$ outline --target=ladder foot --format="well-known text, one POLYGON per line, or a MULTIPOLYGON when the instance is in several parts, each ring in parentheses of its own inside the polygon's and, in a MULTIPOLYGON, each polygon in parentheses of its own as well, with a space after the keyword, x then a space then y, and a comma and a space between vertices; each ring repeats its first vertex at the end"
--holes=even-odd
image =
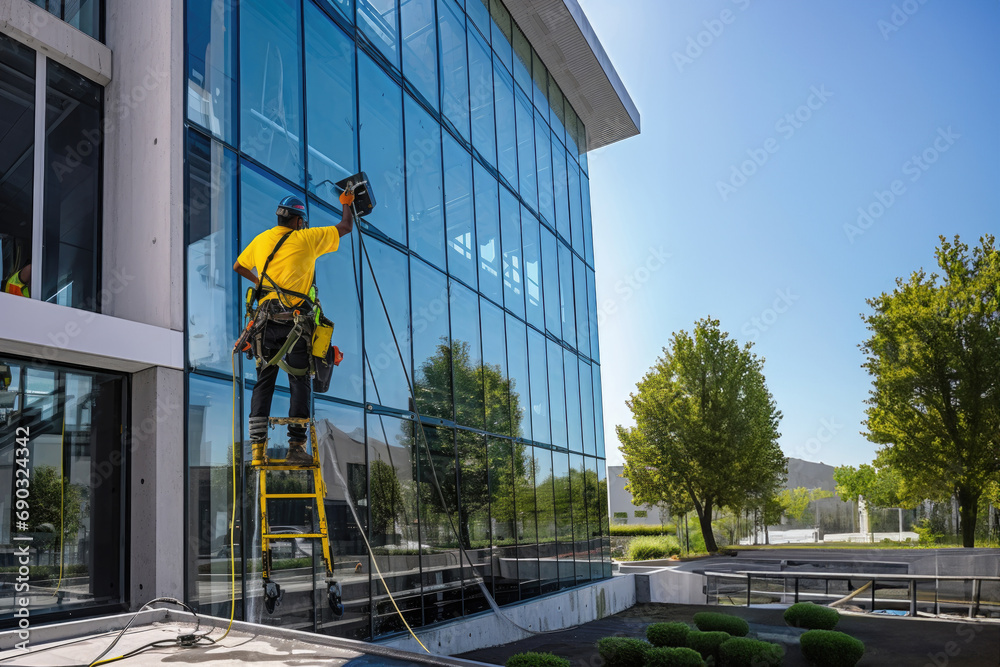
POLYGON ((342 589, 339 582, 330 582, 328 588, 328 602, 332 611, 335 616, 343 616, 345 609, 342 600, 342 589))
POLYGON ((263 582, 264 588, 264 600, 265 608, 268 614, 273 614, 276 607, 280 606, 283 595, 280 585, 272 581, 266 580, 263 582))

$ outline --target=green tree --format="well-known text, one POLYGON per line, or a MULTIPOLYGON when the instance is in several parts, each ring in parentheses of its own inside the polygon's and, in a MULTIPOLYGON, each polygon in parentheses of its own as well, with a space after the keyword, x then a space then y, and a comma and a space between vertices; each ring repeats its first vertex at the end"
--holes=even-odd
POLYGON ((625 461, 624 473, 636 504, 670 503, 672 507, 694 506, 709 552, 718 551, 711 525, 714 510, 724 507, 742 508, 751 496, 764 495, 785 477, 786 461, 777 442, 779 435, 777 428, 781 416, 766 386, 762 370, 763 360, 753 354, 749 343, 742 347, 719 328, 718 320, 704 319, 696 323, 693 335, 683 331, 673 334, 669 348, 637 385, 638 390, 627 402, 637 425, 631 428, 616 427, 625 461))
POLYGON ((54 466, 41 465, 33 469, 30 490, 31 509, 30 516, 32 529, 36 531, 53 531, 55 545, 59 544, 59 534, 62 530, 64 543, 73 542, 80 528, 85 491, 83 487, 70 484, 68 476, 61 479, 58 472, 54 466))
POLYGON ((867 301, 873 312, 862 316, 872 335, 860 346, 867 356, 863 366, 873 378, 865 421, 868 439, 881 446, 877 462, 900 473, 903 497, 942 500, 955 496, 959 502, 963 546, 974 547, 979 500, 990 483, 1000 479, 1000 273, 1000 258, 991 235, 984 237, 973 251, 956 236, 952 244, 942 236, 935 255, 941 274, 915 271, 908 280, 897 279, 895 290, 867 301))
POLYGON ((373 534, 390 536, 395 533, 396 522, 401 519, 404 513, 404 500, 402 487, 394 469, 388 462, 377 459, 370 462, 371 516, 373 534))
POLYGON ((813 489, 808 489, 804 487, 798 487, 794 489, 783 489, 778 496, 784 515, 796 522, 811 524, 814 520, 814 515, 809 510, 810 504, 817 500, 833 497, 833 493, 819 488, 813 489))
POLYGON ((862 497, 870 507, 879 508, 913 507, 923 499, 903 498, 903 481, 898 471, 888 466, 879 468, 868 464, 863 464, 855 468, 851 466, 842 466, 835 469, 834 478, 836 485, 836 492, 843 501, 857 502, 862 497))

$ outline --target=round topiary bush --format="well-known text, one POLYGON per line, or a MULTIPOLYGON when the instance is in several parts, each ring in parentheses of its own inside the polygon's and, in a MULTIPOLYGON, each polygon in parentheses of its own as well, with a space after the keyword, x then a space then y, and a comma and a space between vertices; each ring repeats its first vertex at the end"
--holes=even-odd
POLYGON ((598 650, 607 667, 643 667, 646 653, 652 647, 649 643, 642 640, 628 637, 606 637, 597 642, 598 650))
POLYGON ((839 612, 835 609, 810 602, 801 602, 793 605, 784 611, 784 619, 789 626, 808 629, 831 630, 839 623, 839 612))
POLYGON ((719 646, 732 637, 728 634, 720 631, 706 632, 696 630, 688 633, 686 643, 688 647, 698 652, 705 659, 712 657, 717 664, 719 658, 719 646))
POLYGON ((571 667, 571 663, 568 659, 556 656, 551 653, 526 652, 512 656, 505 662, 505 667, 571 667))
POLYGON ((662 622, 652 624, 646 628, 646 637, 653 646, 660 647, 684 647, 686 644, 686 639, 690 629, 686 623, 677 622, 671 623, 662 622))
POLYGON ((780 645, 742 637, 734 637, 722 643, 719 649, 719 659, 717 663, 719 667, 777 667, 783 664, 784 650, 780 645))
POLYGON ((864 654, 865 648, 863 642, 844 633, 826 630, 811 630, 801 635, 800 640, 801 650, 806 659, 818 667, 854 667, 864 654))
POLYGON ((717 631, 725 632, 734 637, 743 637, 747 635, 749 631, 749 626, 747 622, 741 618, 722 613, 714 612, 699 612, 694 615, 694 621, 699 630, 706 632, 717 631))
POLYGON ((691 649, 682 647, 661 647, 649 649, 646 654, 646 659, 644 667, 705 667, 705 663, 701 656, 695 651, 691 649))

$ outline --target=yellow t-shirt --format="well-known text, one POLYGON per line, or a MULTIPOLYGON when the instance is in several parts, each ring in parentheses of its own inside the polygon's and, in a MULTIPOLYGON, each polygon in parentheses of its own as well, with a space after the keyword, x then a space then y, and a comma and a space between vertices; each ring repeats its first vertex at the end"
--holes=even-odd
MULTIPOLYGON (((265 280, 262 287, 270 290, 272 281, 283 289, 307 294, 314 281, 315 261, 319 256, 338 250, 340 236, 335 226, 303 229, 294 231, 275 254, 267 268, 269 281, 265 280)), ((259 277, 262 273, 265 262, 283 235, 289 232, 289 228, 279 225, 258 235, 238 257, 238 263, 248 269, 255 268, 259 277)), ((262 298, 261 302, 277 298, 277 292, 271 291, 262 298)), ((302 301, 293 297, 285 301, 285 305, 296 306, 302 301)))

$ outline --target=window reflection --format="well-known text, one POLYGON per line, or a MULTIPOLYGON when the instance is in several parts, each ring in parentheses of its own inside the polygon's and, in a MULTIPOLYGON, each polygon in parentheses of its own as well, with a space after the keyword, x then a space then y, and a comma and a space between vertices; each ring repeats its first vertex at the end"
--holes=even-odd
POLYGON ((477 263, 476 238, 474 220, 472 158, 446 131, 443 135, 443 153, 445 176, 445 198, 449 273, 470 286, 477 287, 477 263))
POLYGON ((573 287, 573 255, 569 248, 559 241, 558 248, 560 316, 562 327, 562 339, 575 348, 577 344, 576 332, 575 295, 573 287))
POLYGON ((598 339, 598 325, 599 315, 597 307, 596 286, 595 271, 587 267, 587 284, 589 311, 588 315, 590 335, 590 357, 599 363, 600 359, 598 339))
POLYGON ((514 79, 520 88, 524 91, 531 91, 531 46, 524 34, 516 23, 512 22, 513 36, 513 72, 514 79))
POLYGON ((512 67, 512 45, 513 37, 510 13, 500 0, 489 0, 490 15, 493 21, 491 27, 492 47, 509 72, 512 67))
POLYGON ((542 274, 543 298, 545 317, 545 329, 557 337, 561 337, 562 328, 561 321, 561 299, 559 289, 559 265, 556 238, 548 228, 540 226, 540 239, 542 254, 542 274))
POLYGON ((0 155, 4 156, 3 165, 0 171, 0 293, 4 292, 8 281, 13 278, 16 285, 24 284, 30 297, 30 271, 21 272, 32 264, 34 161, 35 85, 35 52, 0 33, 0 79, 3 83, 4 96, 0 98, 0 155))
POLYGON ((574 550, 573 539, 573 514, 569 467, 569 456, 566 452, 552 451, 553 469, 554 512, 556 531, 556 552, 558 564, 559 588, 571 587, 575 584, 574 550))
POLYGON ((465 17, 461 10, 448 0, 438 0, 438 9, 442 112, 446 119, 467 142, 470 138, 469 119, 469 88, 466 40, 465 17))
POLYGON ((577 347, 581 354, 590 356, 590 326, 588 310, 587 277, 584 262, 578 257, 573 255, 573 268, 575 303, 577 347))
MULTIPOLYGON (((513 464, 515 515, 518 543, 516 554, 516 574, 520 584, 520 594, 522 600, 540 595, 539 542, 535 488, 536 467, 534 457, 534 448, 523 443, 513 443, 513 464)), ((510 575, 514 574, 513 568, 509 568, 510 575)))
POLYGON ((609 517, 607 513, 608 503, 608 489, 606 467, 603 460, 598 460, 597 470, 598 478, 598 503, 601 514, 601 548, 603 571, 603 576, 608 577, 612 576, 611 542, 610 538, 609 517))
MULTIPOLYGON (((483 428, 484 422, 483 387, 484 381, 479 324, 479 297, 467 288, 453 281, 450 290, 452 349, 454 368, 455 420, 460 425, 483 428)), ((490 383, 500 383, 499 378, 494 377, 490 383)))
MULTIPOLYGON (((472 142, 478 153, 492 165, 496 165, 496 141, 495 134, 493 92, 493 72, 492 57, 489 45, 475 32, 469 32, 469 72, 472 142)), ((470 1, 470 6, 476 3, 470 1)))
POLYGON ((398 33, 396 6, 396 0, 358 0, 357 7, 357 25, 361 33, 367 37, 378 49, 390 64, 399 67, 399 60, 397 48, 398 33))
POLYGON ((537 209, 538 205, 535 166, 534 127, 534 113, 529 99, 518 89, 515 93, 515 113, 518 151, 519 179, 519 190, 522 198, 530 207, 537 209))
POLYGON ((229 144, 235 143, 236 92, 235 87, 236 65, 235 0, 212 0, 208 2, 187 2, 186 36, 188 47, 188 72, 187 77, 188 119, 206 129, 229 144))
POLYGON ((472 21, 470 27, 474 26, 488 39, 490 35, 490 29, 491 23, 489 7, 489 0, 466 0, 465 5, 466 11, 472 21))
POLYGON ((483 345, 483 375, 485 410, 485 430, 491 433, 507 436, 520 431, 523 409, 520 397, 516 389, 509 384, 505 348, 505 317, 502 310, 485 299, 480 299, 481 328, 483 345))
POLYGON ((366 55, 360 52, 358 71, 359 78, 361 167, 370 179, 378 204, 372 213, 365 218, 367 222, 392 239, 402 244, 406 244, 405 198, 404 194, 402 99, 399 86, 366 55))
MULTIPOLYGON (((522 454, 528 448, 522 444, 514 444, 510 440, 489 438, 488 445, 489 495, 493 527, 492 544, 498 567, 492 571, 494 596, 499 605, 517 601, 520 576, 519 544, 529 538, 523 533, 519 534, 519 527, 525 519, 521 512, 525 508, 518 502, 524 490, 524 460, 522 454)), ((535 494, 532 487, 531 498, 535 494)))
POLYGON ((565 136, 565 99, 553 76, 550 71, 548 78, 548 94, 550 102, 550 109, 549 118, 553 134, 562 141, 565 136))
POLYGON ((188 131, 187 188, 189 205, 187 211, 188 238, 187 259, 187 319, 188 363, 193 367, 228 373, 232 371, 231 354, 238 326, 234 294, 238 292, 237 277, 232 268, 236 255, 235 249, 236 169, 236 156, 218 143, 207 139, 193 130, 188 131))
POLYGON ((436 109, 438 105, 438 86, 435 0, 402 0, 400 8, 403 50, 402 55, 403 73, 414 86, 426 103, 436 109))
POLYGON ((580 394, 579 390, 578 359, 575 353, 570 350, 562 348, 565 383, 566 407, 568 431, 568 442, 570 450, 578 452, 583 451, 581 408, 580 394))
POLYGON ((496 117, 497 166, 501 177, 505 179, 510 187, 517 189, 518 185, 517 156, 517 141, 515 117, 514 84, 510 74, 495 62, 494 67, 494 89, 496 117))
POLYGON ((479 267, 479 288, 481 293, 498 303, 502 303, 501 250, 500 244, 498 183, 487 170, 478 163, 475 163, 475 204, 479 267))
POLYGON ((568 156, 567 160, 568 170, 568 190, 572 240, 572 247, 582 255, 585 251, 583 240, 583 225, 581 205, 579 166, 568 156))
POLYGON ((338 206, 339 191, 334 187, 335 183, 357 172, 354 69, 355 53, 354 42, 341 30, 316 6, 307 2, 305 8, 306 81, 309 92, 307 100, 309 191, 328 202, 338 206))
POLYGON ((528 357, 525 325, 511 315, 506 315, 506 343, 508 370, 511 386, 511 436, 529 439, 538 439, 532 436, 533 422, 532 396, 529 387, 528 357))
POLYGON ((600 370, 600 366, 597 364, 592 365, 593 376, 594 398, 594 407, 596 422, 597 457, 605 457, 604 423, 603 416, 603 403, 600 370))
POLYGON ((588 529, 585 548, 588 561, 589 578, 595 580, 604 577, 602 562, 602 536, 607 534, 602 525, 604 516, 607 512, 606 508, 602 505, 601 481, 598 472, 598 468, 604 468, 604 462, 590 457, 585 457, 585 499, 588 521, 588 529))
POLYGON ((103 0, 78 0, 71 2, 48 0, 27 0, 42 8, 91 37, 98 40, 103 41, 103 36, 101 32, 101 24, 103 0))
POLYGON ((568 180, 566 154, 561 144, 553 136, 552 143, 553 185, 553 192, 556 229, 559 235, 568 241, 571 239, 568 188, 568 180))
POLYGON ((596 454, 595 422, 594 405, 593 378, 591 365, 582 358, 579 358, 579 369, 581 408, 583 428, 582 434, 583 436, 584 452, 592 456, 596 454))
POLYGON ((440 126, 417 104, 407 95, 405 99, 406 149, 406 184, 409 236, 409 247, 434 264, 443 269, 445 265, 445 239, 440 126))
POLYGON ((529 102, 533 101, 534 106, 539 110, 548 113, 548 72, 537 51, 532 48, 532 85, 531 90, 525 87, 525 92, 531 94, 532 98, 529 102))
POLYGON ((546 348, 546 338, 534 329, 528 328, 528 346, 530 382, 531 388, 531 414, 532 440, 543 443, 551 443, 550 416, 548 384, 548 374, 546 348))
POLYGON ((305 178, 302 145, 302 80, 300 46, 300 3, 292 0, 244 0, 240 5, 240 41, 246 48, 240 48, 241 150, 293 182, 301 184, 305 178))
POLYGON ((462 612, 463 582, 457 530, 464 540, 468 537, 468 525, 461 525, 458 508, 455 435, 453 429, 422 427, 426 442, 415 443, 419 474, 421 580, 423 587, 423 610, 425 624, 460 616, 462 612))
POLYGON ((534 446, 534 473, 539 565, 538 577, 540 593, 545 594, 557 590, 559 586, 559 565, 557 540, 555 488, 552 461, 552 451, 534 446))
POLYGON ((573 530, 573 547, 575 570, 575 583, 580 584, 590 581, 588 518, 585 488, 587 484, 583 456, 571 453, 569 477, 571 502, 570 502, 573 530))
MULTIPOLYGON (((524 269, 522 261, 521 238, 521 207, 515 197, 505 188, 501 190, 501 233, 503 252, 502 256, 504 304, 507 309, 522 318, 525 316, 524 287, 524 269)), ((525 218, 531 214, 525 208, 524 212, 525 218)))
MULTIPOLYGON (((457 468, 459 476, 459 508, 458 527, 461 544, 469 559, 462 558, 462 579, 464 583, 463 604, 466 615, 489 609, 489 604, 476 579, 483 578, 488 593, 492 594, 493 583, 490 504, 491 498, 489 482, 491 467, 487 453, 486 436, 474 432, 459 430, 455 432, 457 451, 457 467, 452 461, 452 466, 457 468)), ((493 474, 504 474, 503 466, 509 467, 509 456, 493 474)), ((509 484, 510 475, 508 471, 500 485, 509 484)), ((504 543, 511 538, 498 534, 504 543)), ((502 508, 496 507, 497 511, 503 512, 502 508)))
POLYGON ((452 347, 449 336, 448 295, 448 281, 445 275, 417 259, 411 259, 411 300, 414 314, 413 321, 414 388, 418 411, 421 415, 453 420, 452 373, 452 347))
POLYGON ((527 211, 522 209, 522 233, 526 311, 527 322, 541 330, 545 329, 542 295, 541 252, 539 241, 539 225, 536 219, 527 211))
MULTIPOLYGON (((583 222, 584 226, 583 232, 584 250, 584 256, 588 263, 593 267, 594 261, 594 257, 591 202, 590 195, 589 179, 582 172, 581 177, 581 190, 583 222)), ((586 153, 580 156, 585 157, 586 153)))
POLYGON ((535 117, 536 159, 538 186, 538 210, 541 217, 551 225, 555 224, 555 206, 552 183, 552 166, 550 133, 541 116, 537 112, 535 117))
POLYGON ((552 432, 551 443, 555 446, 564 448, 568 446, 566 418, 566 400, 563 367, 562 347, 557 343, 551 340, 547 340, 549 403, 551 415, 551 428, 552 432))
POLYGON ((364 283, 364 327, 366 358, 366 402, 404 410, 411 410, 410 384, 411 376, 410 337, 409 276, 407 256, 374 238, 364 237, 364 254, 361 260, 364 283), (386 315, 386 309, 391 317, 391 327, 386 315))

